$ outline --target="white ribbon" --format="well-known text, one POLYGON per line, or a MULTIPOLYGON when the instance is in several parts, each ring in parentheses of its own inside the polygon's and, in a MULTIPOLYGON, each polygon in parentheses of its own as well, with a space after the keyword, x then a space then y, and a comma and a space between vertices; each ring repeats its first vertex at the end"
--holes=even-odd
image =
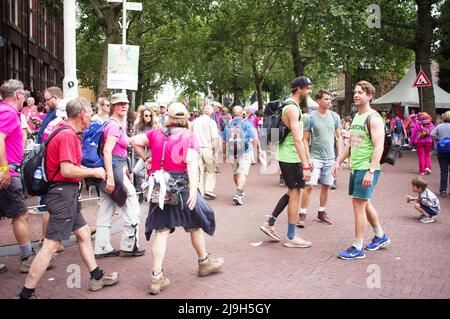
POLYGON ((149 203, 151 200, 151 195, 155 185, 157 182, 160 186, 159 195, 159 197, 158 201, 160 209, 163 210, 167 186, 166 185, 171 175, 163 170, 158 170, 149 176, 148 185, 148 192, 147 196, 149 203))

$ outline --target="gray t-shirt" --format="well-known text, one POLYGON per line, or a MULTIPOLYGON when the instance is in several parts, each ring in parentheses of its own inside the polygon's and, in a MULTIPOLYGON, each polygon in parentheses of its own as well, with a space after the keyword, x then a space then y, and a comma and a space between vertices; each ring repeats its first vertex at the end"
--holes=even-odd
POLYGON ((341 121, 339 115, 333 111, 328 112, 326 116, 321 116, 317 111, 312 111, 305 117, 304 126, 304 131, 308 131, 311 135, 310 154, 312 158, 320 160, 330 160, 335 159, 335 153, 334 149, 335 141, 335 131, 341 128, 341 121))
POLYGON ((427 188, 426 190, 419 194, 418 199, 419 199, 419 203, 431 208, 432 209, 437 213, 441 212, 440 211, 440 204, 439 200, 435 194, 427 188))
POLYGON ((450 138, 450 123, 441 123, 433 129, 433 131, 429 134, 433 137, 444 138, 450 138))

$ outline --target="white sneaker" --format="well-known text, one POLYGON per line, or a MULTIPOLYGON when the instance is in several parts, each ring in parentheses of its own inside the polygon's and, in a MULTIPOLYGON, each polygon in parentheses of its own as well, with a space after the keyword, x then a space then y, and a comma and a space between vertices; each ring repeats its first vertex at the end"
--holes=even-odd
POLYGON ((431 170, 428 168, 426 168, 426 175, 430 175, 431 174, 431 170))
POLYGON ((289 239, 284 243, 282 244, 286 247, 291 248, 307 248, 312 246, 312 243, 308 241, 304 240, 299 237, 295 236, 294 239, 290 240, 289 239))
POLYGON ((427 217, 425 216, 421 218, 420 221, 421 222, 425 224, 432 223, 435 221, 433 217, 427 217))

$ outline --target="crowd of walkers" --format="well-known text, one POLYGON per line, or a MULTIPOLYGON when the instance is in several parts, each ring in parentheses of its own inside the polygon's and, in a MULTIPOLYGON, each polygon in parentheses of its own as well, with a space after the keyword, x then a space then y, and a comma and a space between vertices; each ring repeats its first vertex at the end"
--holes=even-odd
MULTIPOLYGON (((297 234, 297 228, 305 228, 313 189, 320 186, 319 207, 316 220, 328 226, 333 225, 333 216, 327 213, 329 189, 335 187, 339 170, 346 164, 350 169, 349 194, 352 198, 355 222, 355 238, 349 247, 337 253, 339 258, 348 260, 366 258, 366 252, 388 247, 391 240, 382 228, 380 219, 371 199, 379 179, 386 132, 390 132, 393 144, 400 147, 407 142, 418 154, 420 176, 432 173, 430 156, 435 142, 450 139, 450 111, 443 115, 441 124, 434 126, 429 115, 425 113, 412 114, 405 121, 399 116, 388 118, 371 108, 370 104, 375 95, 375 88, 369 82, 360 81, 354 87, 354 101, 357 111, 353 119, 343 119, 331 109, 332 93, 320 89, 316 96, 318 110, 304 113, 300 106, 311 95, 312 83, 306 76, 300 76, 291 82, 291 95, 283 103, 280 118, 289 131, 280 145, 267 145, 263 114, 236 106, 230 111, 217 102, 205 103, 201 114, 190 114, 183 103, 141 105, 132 123, 126 124, 130 101, 125 93, 115 93, 110 98, 100 97, 94 108, 83 98, 65 101, 61 90, 55 86, 44 91, 45 106, 34 106, 35 101, 18 80, 5 81, 0 89, 3 100, 0 104, 0 217, 12 219, 13 231, 21 251, 19 270, 28 274, 18 299, 36 298, 35 290, 45 271, 55 263, 55 254, 62 249, 62 241, 75 234, 81 257, 90 273, 89 290, 96 291, 119 282, 119 272, 106 273, 97 266, 96 259, 108 257, 139 257, 147 253, 139 241, 139 230, 143 227, 147 241, 153 236, 149 294, 157 295, 171 283, 162 269, 169 235, 181 226, 189 235, 198 260, 198 276, 207 276, 221 270, 224 264, 223 258, 211 256, 205 245, 205 233, 213 237, 216 227, 214 211, 209 202, 217 198, 215 188, 219 162, 231 163, 236 191, 230 201, 239 206, 244 204, 246 181, 252 165, 259 161, 265 166, 268 152, 274 152, 287 192, 278 200, 273 212, 259 229, 274 241, 283 241, 275 226, 276 220, 286 207, 288 216, 287 238, 282 244, 289 248, 308 248, 313 243, 297 234), (36 143, 44 143, 52 135, 46 149, 45 169, 49 180, 49 191, 39 200, 44 214, 42 229, 42 246, 37 252, 31 247, 27 217, 28 212, 20 177, 20 167, 27 145, 27 137, 36 136, 36 143), (92 231, 82 216, 79 198, 82 183, 96 187, 101 200, 95 227, 95 243, 90 242, 92 231), (95 125, 101 126, 101 165, 97 167, 84 167, 83 134, 95 125), (120 206, 123 222, 119 248, 114 248, 111 242, 112 217, 120 206), (140 225, 140 204, 145 200, 150 203, 144 227, 140 225), (366 222, 372 226, 374 236, 370 243, 363 243, 366 222)), ((412 190, 417 196, 406 196, 406 202, 415 202, 423 223, 433 222, 440 209, 439 200, 428 187, 424 177, 412 179, 412 190)), ((437 152, 441 171, 440 196, 446 196, 450 153, 437 152)), ((0 264, 0 272, 7 270, 5 265, 0 264)))

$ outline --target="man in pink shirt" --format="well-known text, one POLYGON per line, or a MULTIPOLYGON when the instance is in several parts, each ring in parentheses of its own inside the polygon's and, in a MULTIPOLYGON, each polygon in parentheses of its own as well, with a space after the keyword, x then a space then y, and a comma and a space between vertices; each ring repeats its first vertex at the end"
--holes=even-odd
MULTIPOLYGON (((3 98, 3 102, 0 103, 0 218, 12 218, 13 231, 21 251, 21 264, 19 268, 21 272, 27 273, 35 256, 35 252, 30 243, 28 221, 27 207, 24 201, 23 191, 19 171, 23 156, 23 134, 20 121, 20 115, 26 96, 24 90, 23 83, 17 80, 11 79, 3 83, 0 89, 0 94, 3 98)), ((4 269, 0 264, 0 268, 4 269)))

